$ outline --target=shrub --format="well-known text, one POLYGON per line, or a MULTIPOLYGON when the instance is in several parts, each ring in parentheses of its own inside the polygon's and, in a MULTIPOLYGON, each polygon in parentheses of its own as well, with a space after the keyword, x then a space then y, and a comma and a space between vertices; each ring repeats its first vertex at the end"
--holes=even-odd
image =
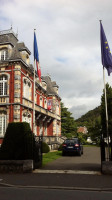
POLYGON ((35 147, 35 141, 34 136, 31 131, 29 124, 25 122, 16 122, 18 123, 12 122, 14 123, 9 123, 7 128, 5 136, 3 142, 1 146, 1 152, 0 159, 7 160, 16 160, 31 159, 33 158, 33 154, 35 147))
POLYGON ((60 145, 58 149, 58 151, 62 151, 62 149, 63 143, 61 144, 60 145))
POLYGON ((42 142, 42 153, 48 153, 50 150, 49 146, 47 146, 49 145, 44 142, 42 142))

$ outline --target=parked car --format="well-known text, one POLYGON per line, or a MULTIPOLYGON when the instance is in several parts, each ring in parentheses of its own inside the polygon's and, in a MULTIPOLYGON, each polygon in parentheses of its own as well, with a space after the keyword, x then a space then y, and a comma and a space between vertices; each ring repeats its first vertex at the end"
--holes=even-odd
POLYGON ((63 144, 62 147, 62 155, 65 156, 66 154, 75 153, 73 154, 78 154, 80 157, 82 153, 83 155, 83 145, 81 144, 79 139, 77 138, 73 138, 71 139, 66 139, 63 144))

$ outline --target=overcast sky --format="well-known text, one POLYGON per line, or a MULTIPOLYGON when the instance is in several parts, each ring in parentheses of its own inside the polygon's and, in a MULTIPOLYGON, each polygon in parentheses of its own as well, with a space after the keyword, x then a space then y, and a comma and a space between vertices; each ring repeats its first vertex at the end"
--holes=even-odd
MULTIPOLYGON (((100 105, 103 87, 103 72, 101 63, 100 40, 100 31, 99 20, 102 19, 103 26, 111 49, 112 50, 112 0, 41 0, 0 0, 0 30, 5 30, 10 29, 12 23, 13 30, 16 34, 18 29, 18 39, 24 42, 32 53, 31 62, 33 65, 33 37, 34 27, 36 32, 42 75, 50 75, 52 80, 57 82, 59 86, 59 93, 65 106, 72 112, 75 119, 86 113, 87 111, 91 110, 100 105)), ((112 73, 109 78, 105 70, 106 80, 112 87, 112 73)))

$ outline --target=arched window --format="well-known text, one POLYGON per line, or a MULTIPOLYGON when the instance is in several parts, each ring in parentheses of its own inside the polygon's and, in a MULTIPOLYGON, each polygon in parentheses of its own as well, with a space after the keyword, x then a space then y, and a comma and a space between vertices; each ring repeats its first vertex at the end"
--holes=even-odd
POLYGON ((31 128, 31 114, 26 112, 25 112, 22 117, 22 121, 25 122, 29 123, 31 128))
POLYGON ((43 99, 41 95, 40 97, 40 105, 42 108, 43 104, 43 99))
POLYGON ((2 75, 1 77, 0 75, 0 96, 4 96, 7 95, 7 81, 8 83, 7 76, 6 75, 2 75))
POLYGON ((56 107, 56 114, 60 115, 59 114, 59 102, 57 102, 56 107))
POLYGON ((5 133, 6 129, 6 114, 2 113, 0 113, 0 137, 3 137, 5 133))
POLYGON ((47 99, 45 99, 44 102, 44 108, 47 109, 47 99))
POLYGON ((2 60, 2 61, 7 59, 8 57, 8 50, 7 49, 3 49, 1 50, 0 51, 0 60, 2 60))
POLYGON ((23 96, 28 99, 31 99, 31 84, 29 80, 27 79, 23 79, 23 96))

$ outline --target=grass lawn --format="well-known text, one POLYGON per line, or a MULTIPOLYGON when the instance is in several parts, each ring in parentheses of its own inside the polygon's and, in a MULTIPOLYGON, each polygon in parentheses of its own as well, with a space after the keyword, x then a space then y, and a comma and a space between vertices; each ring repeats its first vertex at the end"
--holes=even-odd
POLYGON ((62 151, 56 151, 54 152, 49 152, 43 155, 42 167, 43 166, 45 166, 48 162, 52 162, 52 161, 57 159, 58 158, 62 156, 62 151))
POLYGON ((101 147, 98 145, 93 145, 89 144, 91 145, 83 145, 83 147, 101 147))

